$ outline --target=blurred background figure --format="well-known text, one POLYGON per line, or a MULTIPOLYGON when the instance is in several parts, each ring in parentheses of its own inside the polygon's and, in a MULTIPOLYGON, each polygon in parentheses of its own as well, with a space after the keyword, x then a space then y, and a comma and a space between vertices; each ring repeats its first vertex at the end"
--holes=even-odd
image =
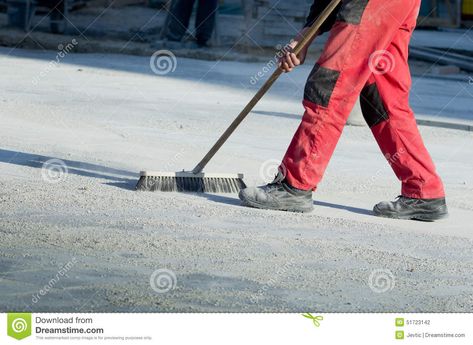
MULTIPOLYGON (((173 0, 168 17, 164 36, 170 45, 181 42, 188 28, 190 19, 194 6, 195 0, 173 0)), ((207 47, 215 26, 215 18, 218 4, 218 0, 197 0, 197 9, 194 35, 196 40, 195 42, 198 47, 207 47)))

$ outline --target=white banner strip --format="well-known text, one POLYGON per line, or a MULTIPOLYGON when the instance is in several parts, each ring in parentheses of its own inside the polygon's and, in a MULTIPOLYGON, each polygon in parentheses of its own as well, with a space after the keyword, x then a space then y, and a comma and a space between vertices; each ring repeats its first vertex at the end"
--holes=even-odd
POLYGON ((26 344, 117 344, 121 343, 134 344, 286 344, 383 344, 473 344, 472 328, 473 314, 320 314, 316 313, 296 314, 143 314, 87 314, 12 313, 0 315, 0 344, 26 344))

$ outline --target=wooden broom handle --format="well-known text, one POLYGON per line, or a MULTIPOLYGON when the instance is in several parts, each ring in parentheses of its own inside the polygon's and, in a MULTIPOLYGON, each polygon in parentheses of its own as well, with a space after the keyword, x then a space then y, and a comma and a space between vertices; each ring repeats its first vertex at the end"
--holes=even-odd
MULTIPOLYGON (((254 96, 240 113, 226 130, 203 158, 191 172, 195 174, 201 173, 207 164, 217 152, 235 130, 251 111, 254 107, 270 88, 282 73, 281 69, 277 68, 265 83, 261 87, 254 96)), ((302 50, 316 35, 320 27, 335 9, 342 0, 332 0, 326 8, 321 13, 315 22, 311 25, 309 30, 304 34, 302 39, 293 50, 293 54, 299 54, 302 50)))

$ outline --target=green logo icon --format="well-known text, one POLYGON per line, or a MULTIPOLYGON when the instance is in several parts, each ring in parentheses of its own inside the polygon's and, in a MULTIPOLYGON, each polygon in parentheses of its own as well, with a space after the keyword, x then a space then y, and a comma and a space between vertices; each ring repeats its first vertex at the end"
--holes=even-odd
POLYGON ((403 327, 404 325, 404 318, 396 318, 395 321, 395 325, 398 327, 403 327))
POLYGON ((7 334, 11 337, 20 340, 25 338, 31 335, 31 313, 9 313, 7 316, 7 334))
POLYGON ((307 318, 311 319, 313 323, 316 327, 320 327, 320 323, 321 322, 318 322, 323 320, 323 316, 317 315, 319 316, 313 316, 313 315, 309 313, 301 314, 306 318, 307 318))
POLYGON ((395 339, 401 340, 404 339, 404 331, 396 331, 395 334, 395 339))

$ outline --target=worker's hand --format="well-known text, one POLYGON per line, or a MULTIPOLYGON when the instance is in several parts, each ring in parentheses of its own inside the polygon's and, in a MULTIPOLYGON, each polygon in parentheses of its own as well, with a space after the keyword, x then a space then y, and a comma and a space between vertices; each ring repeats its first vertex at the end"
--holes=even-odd
POLYGON ((310 45, 313 39, 301 50, 299 54, 295 54, 292 52, 304 35, 305 35, 309 28, 307 27, 302 30, 294 40, 281 51, 283 55, 280 57, 278 66, 286 73, 290 72, 297 66, 303 64, 306 58, 307 52, 310 45))
POLYGON ((286 73, 291 72, 295 67, 300 65, 304 63, 307 52, 307 48, 303 49, 298 55, 294 54, 293 51, 298 42, 293 40, 291 43, 282 50, 282 55, 279 60, 279 67, 286 73))

